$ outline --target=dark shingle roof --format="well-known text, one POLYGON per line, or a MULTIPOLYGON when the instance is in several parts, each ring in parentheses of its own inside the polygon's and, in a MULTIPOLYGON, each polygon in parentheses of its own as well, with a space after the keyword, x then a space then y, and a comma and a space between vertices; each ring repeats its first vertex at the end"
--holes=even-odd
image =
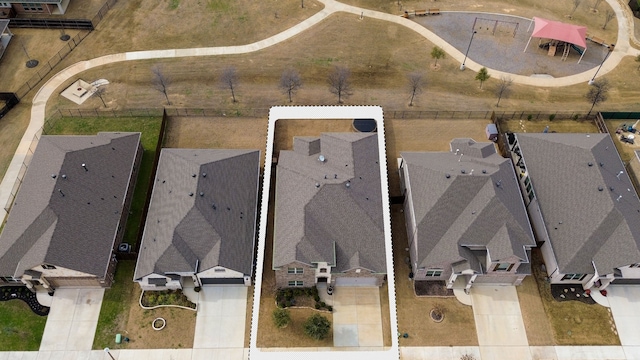
MULTIPOLYGON (((295 261, 306 263, 326 262, 335 266, 335 271, 345 271, 359 266, 380 273, 386 273, 386 268, 380 174, 377 134, 345 133, 323 133, 320 137, 320 152, 308 152, 306 147, 299 152, 291 151, 281 151, 277 170, 274 251, 274 267, 280 267, 295 261), (326 161, 318 160, 321 154, 326 161)), ((304 142, 313 143, 308 137, 304 142)))
POLYGON ((251 275, 255 236, 260 150, 178 149, 162 149, 134 279, 139 279, 152 273, 162 274, 174 272, 193 272, 198 261, 198 272, 220 266, 251 275))
POLYGON ((19 277, 28 269, 45 263, 70 269, 101 277, 105 276, 110 259, 128 186, 140 140, 140 133, 100 133, 96 136, 42 136, 37 147, 0 239, 0 275, 5 276, 13 275, 19 277))
POLYGON ((640 262, 640 202, 609 134, 563 134, 557 133, 541 134, 517 134, 518 142, 543 216, 558 265, 562 273, 593 273, 592 260, 600 274, 610 274, 617 267, 640 262))
POLYGON ((451 144, 451 152, 401 153, 409 177, 405 181, 410 190, 418 230, 417 249, 418 259, 413 259, 422 267, 442 267, 455 263, 456 268, 469 268, 481 272, 478 256, 467 247, 485 246, 493 262, 515 256, 527 262, 526 248, 535 246, 534 238, 510 160, 497 155, 492 143, 477 143, 469 139, 454 139, 451 144))

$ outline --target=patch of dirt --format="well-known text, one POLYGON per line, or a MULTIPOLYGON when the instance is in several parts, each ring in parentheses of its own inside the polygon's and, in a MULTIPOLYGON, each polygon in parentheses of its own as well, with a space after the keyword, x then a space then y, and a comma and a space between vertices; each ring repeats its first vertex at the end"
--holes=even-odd
MULTIPOLYGON (((196 312, 190 310, 174 308, 163 308, 151 310, 144 310, 138 305, 133 305, 130 310, 125 332, 122 335, 129 338, 131 341, 122 348, 141 349, 190 348, 193 346, 196 318, 196 312), (152 325, 153 320, 159 317, 166 319, 166 325, 164 329, 159 331, 153 330, 152 325)), ((141 291, 139 287, 135 285, 134 290, 135 300, 139 299, 141 291)))

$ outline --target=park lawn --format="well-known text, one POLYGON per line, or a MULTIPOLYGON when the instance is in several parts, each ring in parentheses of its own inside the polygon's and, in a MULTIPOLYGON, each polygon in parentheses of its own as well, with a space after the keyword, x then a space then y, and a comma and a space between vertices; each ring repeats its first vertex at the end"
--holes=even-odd
POLYGON ((0 340, 0 351, 37 351, 39 348, 47 318, 46 316, 39 316, 32 312, 28 305, 21 300, 8 300, 10 301, 0 302, 0 340))
POLYGON ((153 171, 157 145, 160 140, 161 118, 128 118, 113 118, 100 117, 96 118, 64 118, 53 120, 45 127, 47 135, 94 135, 100 132, 110 131, 125 132, 141 132, 141 144, 144 151, 131 205, 123 242, 129 243, 134 249, 143 223, 142 215, 146 202, 147 194, 153 171))
POLYGON ((135 261, 120 261, 117 265, 114 281, 110 289, 105 290, 93 345, 93 349, 102 349, 106 347, 114 347, 114 338, 116 333, 123 333, 126 328, 130 309, 132 305, 136 303, 134 288, 133 276, 135 268, 135 261))

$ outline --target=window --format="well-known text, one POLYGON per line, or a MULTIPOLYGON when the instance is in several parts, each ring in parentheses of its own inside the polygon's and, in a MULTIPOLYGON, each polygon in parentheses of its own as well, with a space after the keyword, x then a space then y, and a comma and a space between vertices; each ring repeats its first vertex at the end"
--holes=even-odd
POLYGON ((507 272, 511 270, 514 264, 508 263, 499 263, 494 267, 494 271, 507 271, 507 272))
POLYGON ((56 269, 56 267, 52 265, 44 264, 42 266, 43 269, 50 270, 56 269))
POLYGON ((287 274, 303 274, 303 268, 288 268, 287 272, 289 273, 287 274))
POLYGON ((27 3, 23 3, 21 4, 25 12, 26 11, 35 11, 33 12, 39 11, 43 11, 43 7, 42 4, 36 3, 31 4, 27 3))
POLYGON ((637 263, 629 265, 630 268, 640 268, 640 263, 637 263))
POLYGON ((582 280, 588 275, 584 274, 565 274, 562 279, 563 280, 582 280))
POLYGON ((293 287, 302 287, 303 285, 303 281, 295 280, 297 281, 290 281, 288 282, 288 286, 293 287))
POLYGON ((0 2, 0 7, 11 7, 10 3, 4 2, 0 2))
POLYGON ((428 277, 438 277, 442 275, 443 271, 441 270, 427 270, 425 276, 428 277))
POLYGON ((223 268, 216 268, 215 267, 214 272, 224 272, 227 270, 223 268))
POLYGON ((322 268, 318 271, 321 273, 326 273, 327 271, 327 269, 326 268, 322 268))

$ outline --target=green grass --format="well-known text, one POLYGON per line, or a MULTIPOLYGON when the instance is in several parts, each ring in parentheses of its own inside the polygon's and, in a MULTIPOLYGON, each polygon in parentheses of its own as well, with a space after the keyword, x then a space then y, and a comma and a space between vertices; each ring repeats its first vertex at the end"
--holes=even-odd
POLYGON ((47 318, 33 313, 26 303, 20 300, 8 300, 10 301, 0 302, 0 340, 0 351, 37 351, 39 348, 47 318))
POLYGON ((231 8, 230 0, 208 0, 207 6, 211 11, 218 12, 228 12, 231 8))
POLYGON ((135 284, 132 279, 135 268, 135 261, 120 261, 117 266, 116 270, 114 283, 110 289, 105 290, 93 345, 93 349, 102 349, 106 347, 119 348, 114 342, 116 333, 122 333, 125 329, 130 308, 134 302, 132 296, 135 284))
POLYGON ((63 118, 56 120, 46 134, 51 135, 93 135, 103 131, 141 132, 141 143, 144 150, 137 181, 130 209, 130 214, 128 218, 123 241, 135 246, 142 222, 142 213, 145 205, 148 188, 151 181, 151 176, 158 142, 161 123, 161 118, 149 118, 142 117, 138 118, 63 118))
POLYGON ((169 3, 169 9, 174 10, 178 8, 180 4, 180 0, 170 0, 169 3))

